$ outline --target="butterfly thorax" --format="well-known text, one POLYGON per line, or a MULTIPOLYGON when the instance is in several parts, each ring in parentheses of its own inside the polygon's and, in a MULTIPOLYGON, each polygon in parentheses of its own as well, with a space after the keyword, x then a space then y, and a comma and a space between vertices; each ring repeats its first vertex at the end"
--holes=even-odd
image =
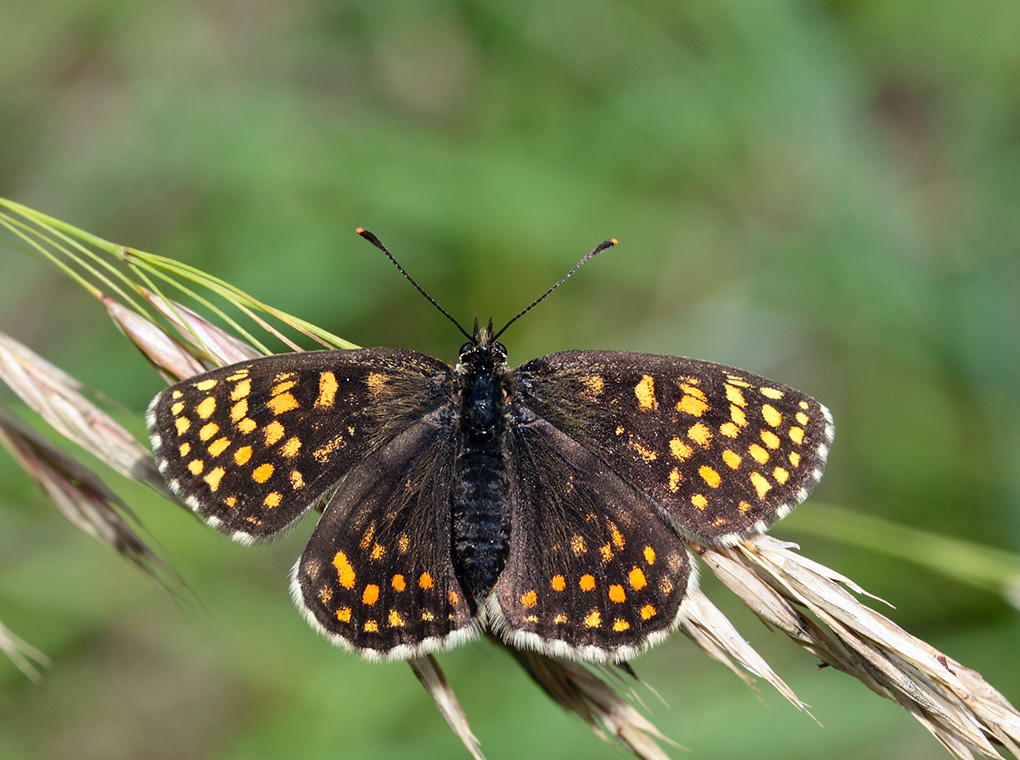
POLYGON ((460 406, 458 442, 452 503, 452 549, 455 573, 477 608, 484 602, 506 562, 510 534, 509 511, 506 506, 508 488, 504 440, 506 421, 506 351, 502 345, 491 340, 491 322, 488 328, 475 328, 474 340, 462 347, 456 372, 460 406))

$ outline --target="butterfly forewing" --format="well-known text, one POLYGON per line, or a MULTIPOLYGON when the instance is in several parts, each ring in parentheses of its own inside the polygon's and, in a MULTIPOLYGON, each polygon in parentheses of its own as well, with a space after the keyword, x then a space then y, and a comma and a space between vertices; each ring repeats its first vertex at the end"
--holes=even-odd
POLYGON ((495 629, 512 645, 598 662, 617 661, 635 656, 673 629, 679 621, 681 606, 695 578, 686 546, 645 497, 591 453, 549 423, 532 417, 509 433, 512 529, 509 556, 490 603, 489 618, 495 629))
POLYGON ((265 540, 289 526, 333 488, 345 472, 402 429, 449 399, 450 367, 425 355, 388 349, 289 353, 243 362, 196 376, 160 392, 149 407, 148 422, 158 467, 172 489, 190 507, 215 526, 241 541, 265 540))
POLYGON ((617 352, 563 352, 530 361, 514 372, 514 391, 520 402, 596 455, 625 480, 637 487, 667 513, 682 533, 696 542, 715 545, 730 544, 765 530, 805 498, 821 476, 833 432, 829 410, 801 392, 735 368, 686 358, 617 352))
POLYGON ((295 569, 292 590, 295 600, 312 624, 338 644, 374 659, 404 658, 451 646, 471 636, 476 631, 465 593, 456 580, 451 561, 450 510, 452 471, 456 443, 447 406, 425 421, 413 424, 347 474, 325 511, 295 569))

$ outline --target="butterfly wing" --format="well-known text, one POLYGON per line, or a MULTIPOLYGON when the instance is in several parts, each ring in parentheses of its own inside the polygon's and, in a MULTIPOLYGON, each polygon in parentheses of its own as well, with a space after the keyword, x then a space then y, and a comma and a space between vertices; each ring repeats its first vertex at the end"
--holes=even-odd
POLYGON ((449 401, 451 369, 443 363, 421 354, 389 348, 283 354, 250 360, 192 377, 161 392, 150 405, 147 417, 156 462, 165 480, 181 500, 208 522, 243 543, 267 539, 286 529, 322 498, 346 472, 409 425, 449 401))
POLYGON ((522 365, 512 375, 512 394, 526 407, 594 454, 603 466, 637 488, 664 512, 683 535, 703 545, 728 545, 765 530, 801 502, 820 479, 833 434, 832 416, 825 407, 799 391, 732 367, 686 358, 619 352, 565 352, 545 356, 522 365))
POLYGON ((450 505, 456 442, 449 406, 413 425, 371 455, 347 474, 329 503, 294 571, 291 594, 309 622, 335 643, 371 659, 403 659, 454 646, 475 635, 477 628, 465 594, 455 578, 451 557, 450 505))
POLYGON ((615 662, 636 656, 674 629, 682 617, 682 601, 697 582, 687 548, 673 529, 662 520, 648 500, 590 451, 547 422, 520 408, 520 418, 508 433, 511 533, 509 557, 485 609, 489 625, 511 645, 592 662, 615 662))

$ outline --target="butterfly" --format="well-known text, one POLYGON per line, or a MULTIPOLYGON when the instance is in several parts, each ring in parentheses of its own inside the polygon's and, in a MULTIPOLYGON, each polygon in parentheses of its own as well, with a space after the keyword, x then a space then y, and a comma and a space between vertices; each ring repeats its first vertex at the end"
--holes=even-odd
MULTIPOLYGON (((292 573, 291 592, 306 620, 335 644, 375 660, 409 659, 460 645, 487 629, 514 647, 596 663, 626 662, 664 638, 681 623, 698 576, 689 546, 726 547, 763 532, 803 501, 820 478, 835 429, 827 408, 797 390, 735 368, 690 358, 612 351, 569 351, 547 355, 511 369, 499 334, 564 281, 565 277, 500 330, 476 322, 454 366, 414 351, 386 348, 289 353, 248 360, 188 378, 158 394, 146 414, 157 467, 174 493, 206 522, 243 543, 261 542, 282 534, 317 505, 324 510, 292 573)), ((606 240, 569 272, 612 245, 606 240)), ((389 255, 373 234, 358 232, 389 255)))

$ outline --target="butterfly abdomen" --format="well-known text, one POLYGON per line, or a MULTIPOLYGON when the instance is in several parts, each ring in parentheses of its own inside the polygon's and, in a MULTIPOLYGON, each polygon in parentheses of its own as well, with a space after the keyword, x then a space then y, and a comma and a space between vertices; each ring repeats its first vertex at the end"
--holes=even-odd
POLYGON ((462 409, 451 516, 452 556, 456 575, 477 605, 483 603, 505 565, 509 544, 510 522, 506 502, 508 490, 504 452, 505 412, 504 392, 497 372, 490 365, 469 368, 463 377, 461 400, 462 409))

